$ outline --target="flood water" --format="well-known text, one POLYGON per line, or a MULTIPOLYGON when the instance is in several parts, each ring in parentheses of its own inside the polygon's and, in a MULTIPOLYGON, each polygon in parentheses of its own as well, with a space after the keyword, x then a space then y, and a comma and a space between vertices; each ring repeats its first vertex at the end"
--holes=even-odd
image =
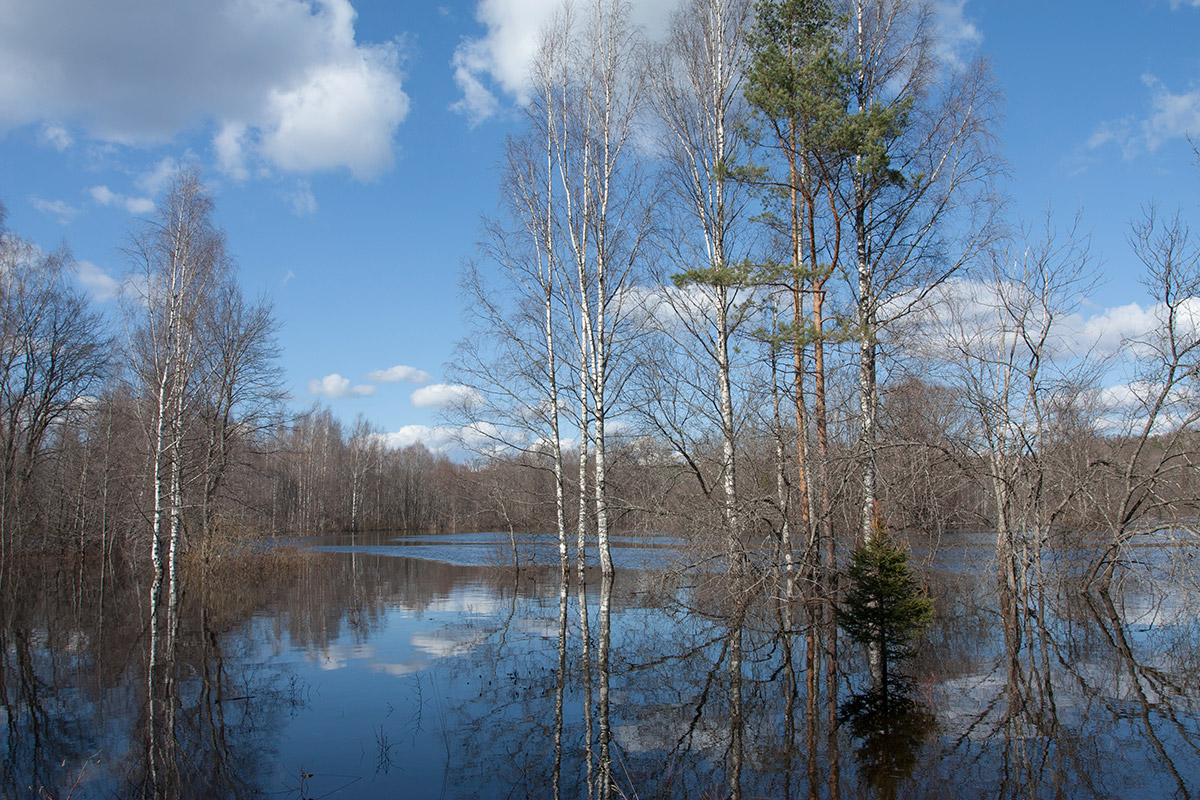
POLYGON ((825 617, 767 583, 734 593, 726 576, 671 572, 679 553, 666 536, 624 540, 617 552, 617 579, 562 582, 548 541, 523 544, 514 571, 506 536, 337 537, 192 565, 180 607, 167 632, 150 630, 149 575, 118 559, 29 561, 3 607, 0 797, 206 797, 221 798, 693 797, 1132 798, 1200 796, 1200 594, 1179 552, 1147 549, 1119 593, 1086 597, 1063 582, 1047 580, 1020 597, 999 598, 985 542, 949 543, 935 554, 913 553, 936 601, 937 617, 909 671, 908 689, 884 700, 866 693, 865 654, 843 638, 833 656, 825 617))

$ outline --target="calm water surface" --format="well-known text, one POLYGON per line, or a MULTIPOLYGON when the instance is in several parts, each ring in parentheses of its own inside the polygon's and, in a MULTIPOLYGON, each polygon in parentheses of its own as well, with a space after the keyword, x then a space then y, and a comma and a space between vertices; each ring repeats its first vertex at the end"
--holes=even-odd
POLYGON ((866 694, 864 654, 844 641, 830 661, 828 626, 811 623, 803 603, 781 603, 779 587, 763 587, 752 603, 736 602, 727 577, 663 579, 680 554, 667 536, 622 540, 616 584, 560 582, 553 546, 529 539, 521 544, 516 573, 505 536, 342 537, 307 541, 294 550, 220 559, 195 570, 171 629, 148 630, 148 575, 114 559, 98 564, 31 562, 19 591, 3 610, 0 787, 3 797, 268 797, 272 798, 585 797, 608 776, 614 797, 915 797, 1187 798, 1200 795, 1200 642, 1196 585, 1174 552, 1146 550, 1156 581, 1130 578, 1120 595, 1087 597, 1050 583, 1017 598, 997 597, 986 542, 957 542, 921 559, 939 610, 904 693, 883 699, 866 694), (170 655, 150 664, 151 638, 170 655))

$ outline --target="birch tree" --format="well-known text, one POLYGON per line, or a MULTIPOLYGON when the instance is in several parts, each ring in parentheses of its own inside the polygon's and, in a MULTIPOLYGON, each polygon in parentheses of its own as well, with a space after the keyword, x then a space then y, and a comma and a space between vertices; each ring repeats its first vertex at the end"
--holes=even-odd
POLYGON ((853 257, 850 286, 854 301, 854 325, 858 346, 859 431, 857 448, 860 474, 862 538, 869 539, 875 526, 879 352, 887 331, 920 304, 928 292, 973 260, 993 235, 994 201, 991 182, 1003 165, 992 149, 998 96, 983 60, 960 66, 940 62, 933 6, 910 0, 850 0, 846 50, 854 65, 848 105, 852 118, 843 140, 853 159, 853 168, 840 190, 839 207, 851 221, 853 257))
POLYGON ((184 530, 185 437, 189 413, 194 411, 200 375, 201 353, 198 340, 200 322, 214 286, 228 273, 229 266, 224 247, 224 237, 213 221, 213 201, 195 168, 176 173, 153 219, 145 221, 132 237, 127 252, 135 271, 131 284, 137 288, 137 299, 126 308, 132 319, 132 355, 135 373, 145 390, 149 406, 147 429, 150 455, 151 503, 151 554, 155 575, 152 592, 156 600, 166 577, 172 602, 178 599, 178 558, 184 530))
POLYGON ((474 431, 486 432, 485 447, 490 452, 524 451, 535 457, 529 463, 537 464, 548 453, 554 485, 556 531, 561 567, 566 570, 569 562, 560 384, 561 317, 564 313, 560 269, 556 260, 555 187, 551 86, 566 44, 552 29, 544 34, 532 72, 537 92, 526 110, 528 130, 506 141, 501 204, 505 219, 488 221, 483 249, 490 265, 499 269, 499 279, 490 282, 477 264, 469 267, 464 282, 477 335, 459 345, 455 366, 459 379, 474 389, 474 401, 458 409, 474 431))
POLYGON ((632 301, 631 291, 649 225, 649 205, 642 196, 641 173, 632 142, 636 122, 645 98, 645 74, 637 68, 642 61, 642 40, 628 20, 629 6, 613 0, 597 0, 577 28, 570 14, 561 17, 568 49, 550 98, 553 159, 558 188, 556 220, 562 285, 574 314, 572 333, 577 344, 581 412, 580 433, 591 449, 586 455, 581 443, 581 477, 591 478, 591 504, 602 573, 613 573, 609 538, 611 523, 607 477, 609 453, 608 425, 628 366, 621 361, 632 301), (590 475, 582 474, 587 455, 591 460, 590 475))
POLYGON ((278 325, 273 316, 273 303, 264 296, 248 301, 232 274, 216 277, 208 297, 199 310, 197 337, 197 413, 203 434, 198 468, 202 485, 199 518, 202 536, 208 536, 217 513, 218 499, 239 450, 252 448, 270 434, 272 420, 276 417, 285 395, 281 387, 282 373, 278 363, 280 352, 276 337, 278 325))
POLYGON ((485 246, 486 266, 499 266, 499 280, 491 284, 484 267, 471 266, 465 282, 480 335, 461 344, 457 364, 460 377, 479 392, 475 408, 460 408, 478 438, 496 453, 523 451, 546 459, 554 480, 560 559, 567 561, 563 423, 574 418, 579 430, 577 548, 581 569, 589 527, 593 522, 602 570, 611 575, 607 424, 626 373, 621 356, 627 334, 632 282, 646 234, 648 211, 641 201, 640 176, 631 146, 635 120, 642 102, 643 78, 635 68, 642 44, 621 3, 599 0, 580 9, 568 4, 542 32, 532 70, 526 130, 506 143, 502 222, 489 223, 485 246), (575 410, 565 397, 573 391, 575 410))
MULTIPOLYGON (((744 245, 747 202, 745 187, 731 179, 731 169, 745 158, 746 143, 742 123, 745 105, 741 95, 749 53, 743 31, 750 21, 752 8, 748 0, 685 0, 673 14, 669 41, 654 54, 652 71, 657 77, 650 95, 663 129, 661 145, 672 213, 666 229, 657 242, 676 271, 655 293, 661 307, 648 314, 650 321, 666 315, 660 331, 690 361, 695 360, 703 378, 694 385, 696 397, 685 404, 684 419, 659 420, 659 427, 695 463, 685 441, 685 427, 696 425, 693 412, 704 414, 713 397, 720 438, 719 484, 727 550, 732 559, 740 551, 744 512, 739 499, 736 459, 738 424, 735 415, 731 342, 741 325, 751 317, 749 301, 751 278, 744 245)), ((676 391, 690 382, 673 372, 662 382, 661 391, 676 391)), ((694 469, 706 494, 711 492, 701 468, 694 469)))

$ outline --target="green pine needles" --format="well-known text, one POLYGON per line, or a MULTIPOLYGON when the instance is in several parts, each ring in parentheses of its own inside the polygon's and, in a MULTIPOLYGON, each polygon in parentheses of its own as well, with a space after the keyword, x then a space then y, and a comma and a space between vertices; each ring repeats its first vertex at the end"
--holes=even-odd
POLYGON ((877 681, 885 687, 888 682, 888 665, 910 658, 915 652, 914 642, 928 626, 933 616, 932 602, 917 582, 909 566, 907 553, 895 544, 882 526, 878 526, 870 540, 857 548, 853 554, 849 569, 850 591, 838 610, 838 621, 843 630, 854 640, 872 649, 872 662, 878 661, 877 681))

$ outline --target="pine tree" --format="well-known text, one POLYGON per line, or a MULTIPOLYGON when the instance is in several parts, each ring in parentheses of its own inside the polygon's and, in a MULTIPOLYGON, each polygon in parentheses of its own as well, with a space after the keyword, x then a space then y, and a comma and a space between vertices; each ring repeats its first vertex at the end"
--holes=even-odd
POLYGON ((879 672, 875 677, 877 688, 884 689, 888 683, 888 664, 910 658, 915 652, 914 642, 930 623, 933 613, 932 603, 917 582, 909 566, 907 553, 895 544, 882 526, 877 526, 875 535, 854 551, 849 569, 850 591, 838 611, 839 624, 853 640, 878 650, 879 672))

